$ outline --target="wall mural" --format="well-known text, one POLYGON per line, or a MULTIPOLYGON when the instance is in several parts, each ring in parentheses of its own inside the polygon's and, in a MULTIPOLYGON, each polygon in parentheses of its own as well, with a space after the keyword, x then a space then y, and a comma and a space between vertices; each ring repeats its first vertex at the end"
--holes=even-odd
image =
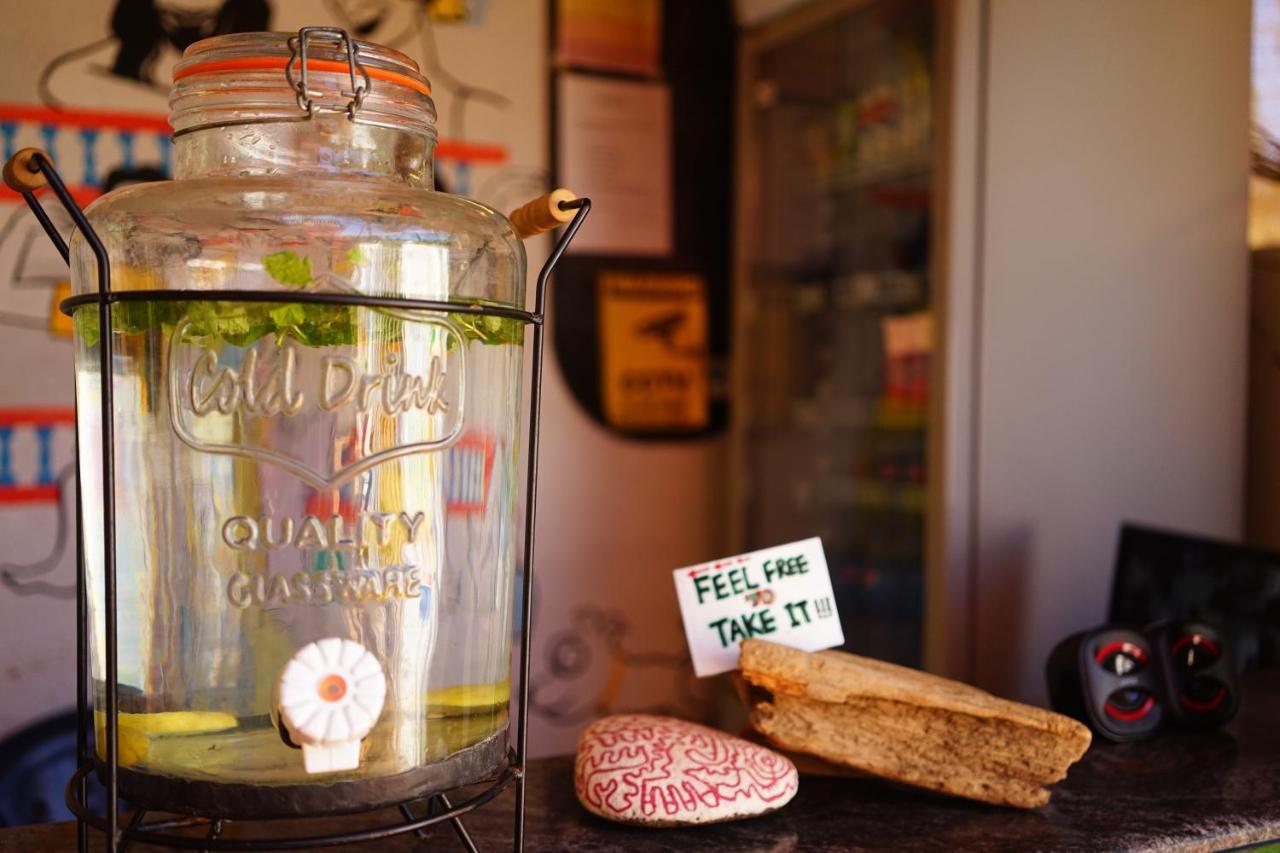
POLYGON ((169 86, 168 71, 186 48, 200 39, 230 33, 270 29, 271 9, 266 0, 230 0, 190 4, 167 3, 162 0, 117 0, 110 14, 110 33, 98 40, 72 48, 53 57, 44 68, 39 81, 40 101, 53 108, 67 108, 88 95, 98 104, 102 98, 124 100, 137 107, 144 98, 158 99, 160 110, 166 105, 169 86))
MULTIPOLYGON (((168 74, 183 50, 197 40, 211 35, 270 28, 271 10, 266 0, 235 0, 191 6, 174 6, 152 0, 118 0, 109 12, 109 31, 104 37, 57 52, 42 67, 34 94, 39 103, 0 101, 0 152, 6 160, 19 148, 36 145, 50 152, 82 207, 101 194, 126 184, 168 178, 171 149, 167 113, 168 74)), ((11 521, 33 515, 46 517, 41 528, 49 532, 36 555, 16 562, 7 551, 0 560, 0 584, 11 593, 65 599, 74 598, 73 553, 75 468, 73 458, 74 411, 69 404, 58 408, 34 408, 10 397, 0 411, 0 508, 11 521)), ((66 385, 69 398, 70 322, 56 307, 70 292, 68 269, 20 198, 6 188, 0 194, 0 328, 12 343, 33 334, 56 346, 49 356, 51 380, 55 368, 66 368, 56 380, 66 385)), ((68 217, 55 203, 45 207, 65 237, 72 231, 68 217)), ((5 91, 5 98, 22 93, 5 91)))
POLYGON ((544 626, 531 664, 530 695, 531 712, 555 724, 575 728, 596 717, 621 711, 677 715, 694 719, 706 714, 712 703, 713 682, 696 679, 688 652, 672 653, 639 647, 629 618, 621 611, 588 605, 573 609, 568 625, 557 630, 544 626), (671 685, 669 690, 654 693, 651 679, 655 676, 671 685))

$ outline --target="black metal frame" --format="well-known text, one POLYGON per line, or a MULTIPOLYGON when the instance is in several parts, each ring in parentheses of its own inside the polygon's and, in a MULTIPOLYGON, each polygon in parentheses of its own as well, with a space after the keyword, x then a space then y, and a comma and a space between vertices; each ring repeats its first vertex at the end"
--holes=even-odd
MULTIPOLYGON (((413 832, 423 837, 426 827, 449 821, 466 850, 477 851, 460 817, 490 801, 511 784, 516 785, 513 849, 523 851, 528 714, 536 495, 546 296, 550 275, 592 207, 587 197, 560 203, 561 210, 576 210, 538 274, 533 312, 508 307, 341 293, 277 293, 266 291, 111 291, 109 255, 47 156, 36 151, 24 162, 11 161, 10 167, 41 174, 96 256, 98 292, 64 299, 59 308, 69 315, 82 306, 99 306, 99 359, 107 381, 100 383, 104 544, 105 657, 105 758, 101 771, 107 794, 106 815, 95 814, 87 804, 86 782, 96 765, 87 741, 92 715, 88 694, 88 600, 84 570, 81 497, 77 486, 77 770, 66 786, 66 802, 77 818, 78 850, 86 853, 89 826, 105 831, 107 851, 122 851, 131 840, 181 849, 244 851, 308 849, 374 841, 413 832), (146 809, 137 809, 125 826, 120 825, 118 781, 118 704, 114 462, 111 304, 132 301, 229 301, 327 304, 471 314, 518 320, 532 326, 532 361, 526 503, 520 675, 516 743, 505 769, 480 790, 454 805, 444 792, 397 804, 404 821, 349 832, 307 837, 221 839, 226 820, 193 817, 145 822, 146 809), (209 826, 205 838, 169 834, 167 830, 209 826), (412 806, 424 799, 429 803, 426 817, 417 817, 412 806)), ((21 194, 64 259, 69 262, 69 249, 31 189, 21 194)))

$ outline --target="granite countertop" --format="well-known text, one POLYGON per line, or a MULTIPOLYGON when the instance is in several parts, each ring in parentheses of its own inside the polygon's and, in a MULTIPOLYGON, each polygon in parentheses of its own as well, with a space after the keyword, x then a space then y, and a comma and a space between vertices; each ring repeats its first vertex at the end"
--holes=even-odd
MULTIPOLYGON (((1168 733, 1150 742, 1116 745, 1097 742, 1057 787, 1049 805, 1031 812, 991 807, 898 788, 869 779, 840 779, 804 776, 796 800, 775 814, 735 823, 687 829, 637 829, 612 824, 587 814, 576 802, 572 788, 572 758, 564 757, 531 762, 526 850, 589 853, 600 851, 793 851, 900 850, 945 851, 1108 850, 1215 851, 1280 838, 1280 674, 1256 674, 1243 685, 1240 716, 1222 732, 1168 733)), ((508 793, 464 819, 480 851, 509 850, 512 794, 508 793)), ((0 830, 0 853, 74 849, 75 829, 73 823, 0 830)), ((361 848, 379 851, 422 849, 462 850, 448 826, 431 829, 432 845, 406 836, 361 848)), ((351 829, 368 817, 318 820, 316 830, 351 829)), ((376 819, 384 824, 392 813, 381 813, 376 819)), ((96 835, 94 849, 101 849, 102 836, 96 835)), ((131 845, 130 851, 155 849, 131 845)))

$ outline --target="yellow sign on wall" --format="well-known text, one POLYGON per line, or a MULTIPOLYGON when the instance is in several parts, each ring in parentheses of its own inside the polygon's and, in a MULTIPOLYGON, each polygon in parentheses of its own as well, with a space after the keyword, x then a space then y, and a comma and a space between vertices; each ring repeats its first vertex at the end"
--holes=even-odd
POLYGON ((73 295, 69 281, 60 280, 55 284, 49 312, 49 330, 54 336, 67 337, 72 336, 72 320, 70 316, 63 314, 59 308, 59 303, 73 295))
POLYGON ((709 422, 706 289, 704 280, 698 275, 654 272, 602 272, 598 281, 602 397, 605 419, 611 426, 630 431, 693 431, 705 428, 709 422))

